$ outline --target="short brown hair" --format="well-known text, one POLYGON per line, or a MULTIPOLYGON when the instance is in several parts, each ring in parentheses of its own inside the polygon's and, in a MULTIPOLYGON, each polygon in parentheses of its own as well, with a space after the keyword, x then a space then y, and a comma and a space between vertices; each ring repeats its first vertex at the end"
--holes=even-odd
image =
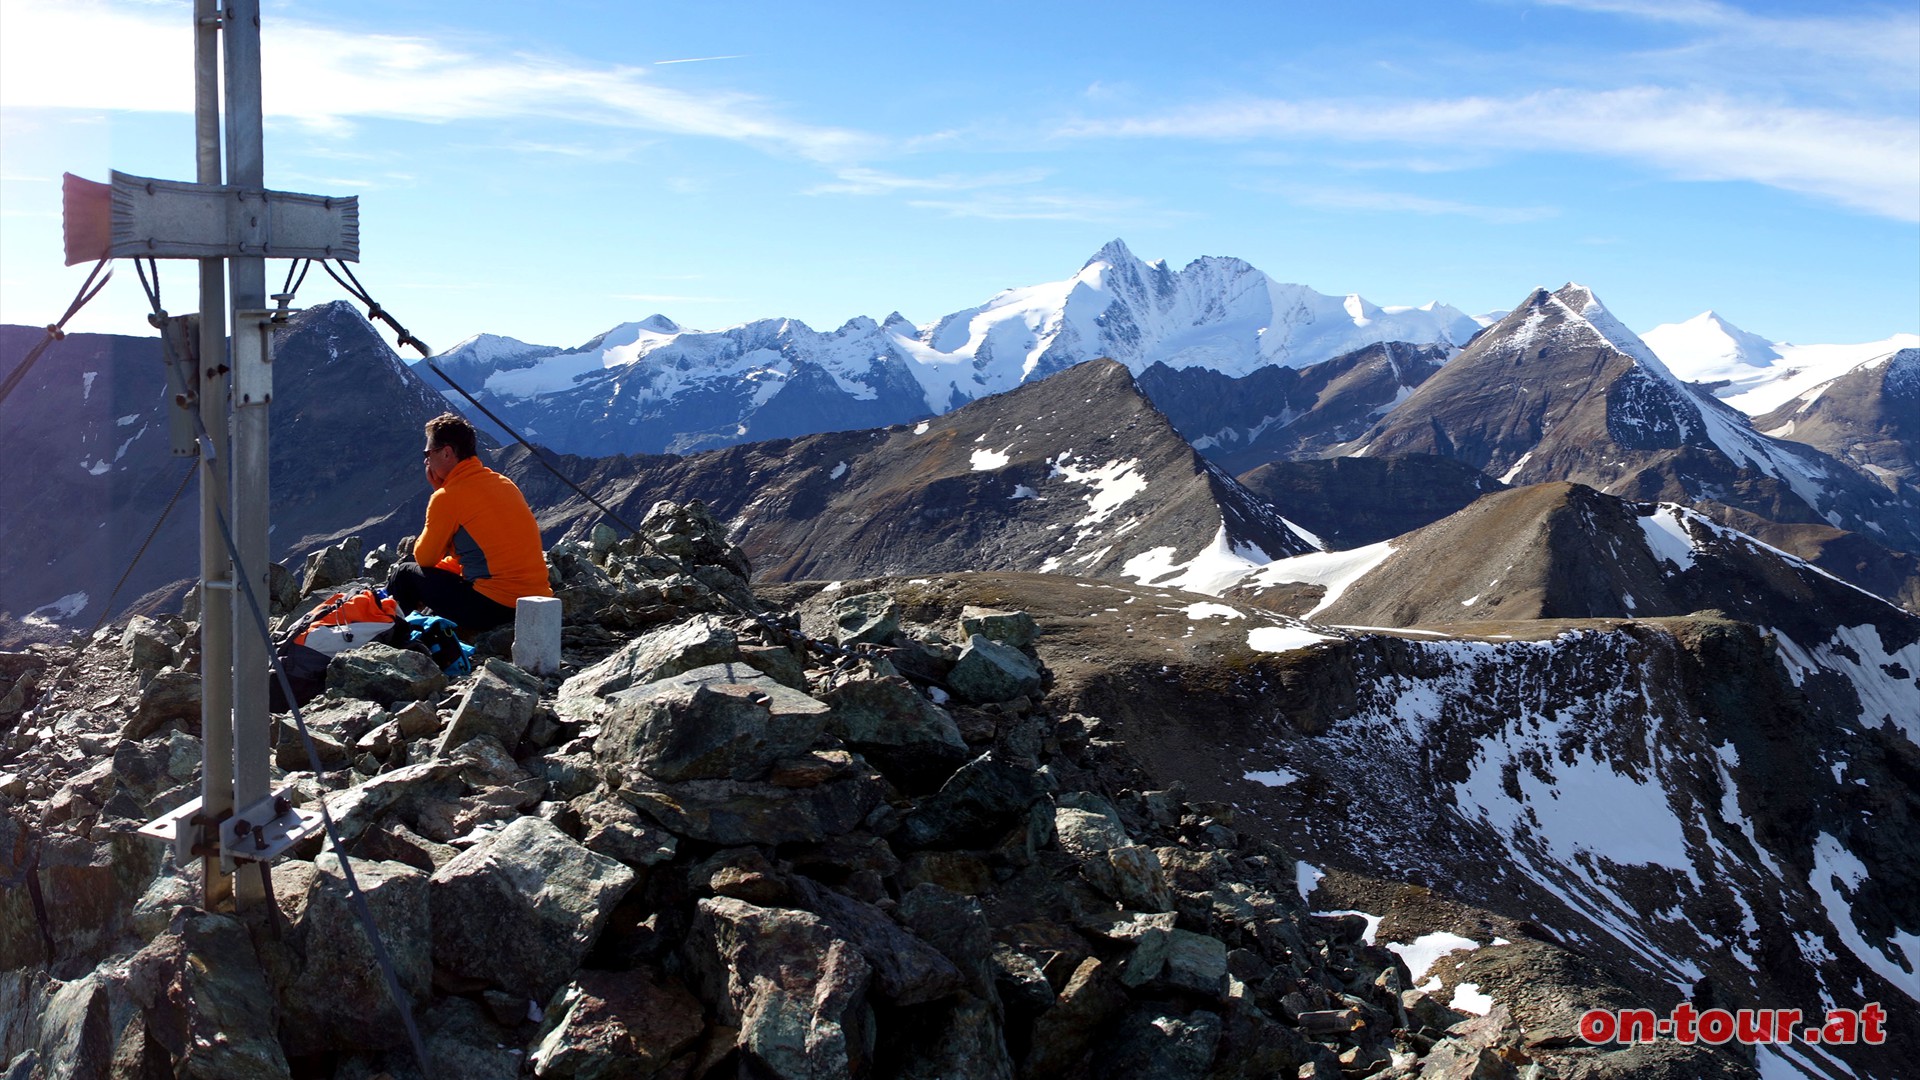
POLYGON ((477 441, 475 429, 467 419, 449 411, 434 418, 426 423, 425 429, 430 449, 444 446, 453 448, 457 458, 463 460, 477 455, 477 441))

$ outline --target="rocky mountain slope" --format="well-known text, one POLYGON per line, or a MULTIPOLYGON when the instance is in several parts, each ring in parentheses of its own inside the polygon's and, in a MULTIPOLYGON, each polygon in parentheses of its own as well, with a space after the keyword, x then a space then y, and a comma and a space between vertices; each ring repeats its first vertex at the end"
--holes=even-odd
POLYGON ((1414 346, 1393 342, 1378 344, 1298 369, 1272 364, 1237 378, 1207 367, 1172 368, 1158 362, 1139 374, 1140 388, 1205 455, 1236 474, 1278 460, 1317 457, 1363 433, 1439 369, 1453 350, 1445 345, 1414 346))
MULTIPOLYGON (((52 347, 0 409, 0 456, 13 467, 6 514, 0 517, 0 545, 7 571, 0 574, 0 644, 94 626, 122 574, 132 570, 113 603, 116 612, 146 593, 198 575, 198 483, 191 478, 162 526, 148 538, 191 465, 169 453, 169 402, 158 339, 76 334, 52 347)), ((400 362, 352 307, 340 302, 297 313, 275 335, 274 402, 271 408, 272 554, 289 560, 348 534, 387 543, 416 528, 428 494, 418 463, 421 425, 445 406, 400 362)), ((0 354, 12 365, 42 334, 36 328, 0 327, 0 354)))
POLYGON ((1116 359, 1137 374, 1157 363, 1176 369, 1199 367, 1239 377, 1270 365, 1305 366, 1381 342, 1435 343, 1448 351, 1478 332, 1480 323, 1445 305, 1384 309, 1355 296, 1329 297, 1299 285, 1278 283, 1240 259, 1204 257, 1175 272, 1163 262, 1145 263, 1116 239, 1065 281, 1007 290, 980 305, 918 327, 896 313, 879 322, 861 316, 826 334, 791 319, 767 319, 716 332, 690 331, 661 315, 613 328, 577 349, 559 350, 483 335, 453 348, 434 362, 540 444, 572 454, 675 453, 818 432, 884 426, 934 415, 1095 358, 1116 359))
MULTIPOLYGON (((739 536, 763 580, 984 569, 1071 573, 1084 576, 1176 576, 1199 584, 1313 547, 1276 512, 1196 453, 1138 391, 1126 369, 1114 361, 1095 361, 914 425, 771 441, 685 457, 564 459, 559 466, 620 515, 637 519, 655 499, 703 499, 739 536)), ((503 456, 499 467, 521 484, 549 533, 585 534, 599 516, 522 450, 503 456)))
POLYGON ((1541 289, 1340 453, 1369 456, 1424 452, 1456 458, 1512 484, 1570 480, 1628 497, 1717 504, 1782 524, 1822 524, 1856 533, 1900 552, 1920 548, 1920 503, 1909 493, 1891 492, 1851 467, 1810 447, 1761 435, 1743 416, 1680 382, 1583 287, 1570 285, 1553 294, 1541 289))
POLYGON ((1769 435, 1811 445, 1883 479, 1894 491, 1920 484, 1920 380, 1920 348, 1910 348, 1858 366, 1847 373, 1802 392, 1775 409, 1754 417, 1755 428, 1769 435))
POLYGON ((1274 461, 1235 477, 1247 490, 1277 507, 1285 507, 1288 519, 1315 536, 1329 551, 1356 548, 1396 537, 1455 514, 1487 494, 1507 487, 1466 463, 1431 455, 1409 454, 1383 458, 1357 457, 1274 461))
MULTIPOLYGON (((641 526, 650 541, 559 545, 550 559, 568 617, 562 673, 540 680, 496 658, 451 685, 423 655, 371 644, 334 660, 327 695, 305 710, 318 760, 284 743, 274 777, 296 803, 328 805, 342 848, 310 843, 274 866, 272 904, 228 915, 197 907, 197 867, 174 867, 133 826, 196 790, 195 711, 166 673, 193 658, 192 626, 144 619, 83 645, 36 648, 3 708, 0 870, 13 885, 0 896, 0 1055, 19 1078, 135 1076, 788 1077, 1407 1077, 1741 1077, 1755 1074, 1739 1052, 1707 1046, 1582 1047, 1567 1040, 1567 1003, 1664 1006, 1672 996, 1606 970, 1583 944, 1490 942, 1514 982, 1480 974, 1495 1001, 1432 958, 1428 938, 1379 938, 1363 916, 1307 913, 1315 878, 1273 841, 1301 834, 1160 782, 1118 735, 1140 725, 1132 704, 1086 713, 1101 697, 1087 671, 1051 675, 1034 647, 1055 633, 1021 612, 964 607, 949 619, 947 584, 906 584, 905 603, 846 588, 751 618, 743 560, 700 510, 664 507, 641 526), (423 1041, 421 1063, 354 916, 344 866, 349 859, 423 1041), (836 655, 795 647, 796 620, 836 655)), ((1403 905, 1395 930, 1464 910, 1403 905)), ((1242 614, 1281 634, 1303 632, 1279 616, 1242 614)), ((1196 714, 1165 726, 1179 739, 1196 714)))

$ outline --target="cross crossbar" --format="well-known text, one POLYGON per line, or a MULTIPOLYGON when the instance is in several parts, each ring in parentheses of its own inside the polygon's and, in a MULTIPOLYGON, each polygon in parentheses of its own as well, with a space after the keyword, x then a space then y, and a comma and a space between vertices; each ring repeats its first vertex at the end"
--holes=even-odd
POLYGON ((334 197, 225 185, 190 183, 135 176, 115 171, 106 185, 66 173, 62 184, 67 266, 120 257, 185 259, 234 258, 330 259, 359 261, 358 201, 356 196, 334 197))

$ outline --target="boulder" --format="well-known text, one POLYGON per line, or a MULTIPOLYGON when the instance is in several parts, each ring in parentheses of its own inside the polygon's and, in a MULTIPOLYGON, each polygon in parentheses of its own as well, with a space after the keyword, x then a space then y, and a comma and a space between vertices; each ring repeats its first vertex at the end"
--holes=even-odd
POLYGON ((144 739, 168 723, 178 721, 197 727, 201 713, 201 678, 198 673, 164 667, 142 688, 137 708, 122 728, 121 736, 128 739, 144 739))
POLYGON ((979 635, 999 644, 1018 649, 1031 645, 1039 638, 1039 627, 1031 615, 1023 611, 1011 611, 967 605, 962 608, 959 620, 960 635, 963 640, 979 635))
POLYGON ((588 850, 542 818, 520 817, 435 872, 431 879, 430 900, 434 964, 449 971, 544 1001, 568 978, 594 943, 609 913, 635 882, 634 873, 616 861, 588 850))
POLYGON ((1025 1074, 1031 1076, 1049 1076, 1069 1071, 1086 1056, 1096 1036, 1127 1004, 1126 994, 1113 973, 1111 964, 1090 956, 1080 962, 1062 988, 1054 1007, 1041 1014, 1035 1022, 1031 1047, 1025 1062, 1025 1074))
POLYGON ((826 729, 876 764, 882 773, 913 790, 939 785, 969 756, 968 748, 953 717, 901 676, 858 678, 839 684, 821 696, 832 709, 826 729))
POLYGON ((694 1047, 706 1029, 702 1004, 682 987, 643 968, 620 972, 581 971, 547 1007, 545 1024, 529 1059, 535 1076, 548 1080, 643 1080, 659 1073, 677 1055, 694 1047))
POLYGON ((519 744, 532 720, 543 687, 539 680, 511 664, 496 657, 489 657, 473 679, 450 721, 442 732, 435 752, 443 756, 476 737, 490 736, 509 749, 519 744))
POLYGON ((433 699, 446 689, 449 681, 434 660, 424 652, 397 648, 375 642, 336 655, 327 667, 326 688, 343 696, 368 700, 382 705, 433 699))
POLYGON ((711 514, 702 500, 693 499, 683 504, 663 500, 655 503, 640 523, 638 531, 646 540, 650 549, 669 558, 681 560, 694 567, 718 566, 743 579, 751 576, 751 566, 742 549, 727 541, 727 528, 711 514))
POLYGON ((354 536, 310 554, 307 558, 301 574, 300 595, 309 595, 322 590, 335 589, 358 580, 364 568, 363 543, 360 537, 354 536))
POLYGON ((577 720, 591 720, 607 698, 619 692, 696 669, 742 660, 737 635, 715 616, 703 615, 643 634, 606 659, 568 679, 562 685, 554 708, 564 717, 577 720))
POLYGON ((1083 877, 1104 895, 1133 910, 1156 912, 1172 911, 1173 899, 1157 855, 1153 849, 1133 843, 1116 809, 1104 797, 1079 791, 1057 798, 1053 824, 1060 847, 1079 860, 1083 877))
MULTIPOLYGON (((297 970, 283 988, 279 999, 282 1043, 290 1054, 300 1056, 336 1050, 401 1048, 408 1045, 404 1022, 351 900, 339 855, 329 850, 312 863, 291 863, 273 877, 277 903, 286 920, 282 939, 299 959, 297 970)), ((425 1000, 431 988, 432 956, 427 874, 405 864, 356 859, 351 867, 394 970, 413 1007, 425 1000)))
POLYGON ((36 1058, 43 1075, 71 1080, 106 1080, 113 1051, 108 987, 105 979, 96 972, 62 986, 52 994, 41 1017, 36 1058))
POLYGON ((829 707, 742 664, 722 664, 695 669, 616 694, 608 703, 594 751, 601 761, 634 767, 664 782, 726 779, 749 780, 765 776, 777 761, 805 753, 825 728, 829 707))
POLYGON ((129 964, 128 990, 142 1010, 147 1033, 173 1057, 179 1075, 237 1080, 286 1080, 290 1073, 274 1019, 274 997, 245 926, 229 916, 183 909, 169 930, 150 942, 129 964))
POLYGON ((170 628, 147 616, 135 615, 129 619, 120 641, 121 648, 127 653, 129 668, 137 673, 150 673, 174 663, 175 651, 181 642, 181 637, 170 628))
POLYGON ((801 904, 823 920, 838 936, 855 944, 873 971, 875 989, 892 1004, 902 1006, 918 1005, 941 999, 961 989, 965 980, 955 965, 937 950, 906 931, 875 906, 842 895, 799 877, 795 882, 801 904))
POLYGON ((350 843, 376 823, 382 815, 391 812, 406 814, 425 804, 457 797, 464 788, 456 765, 443 761, 431 761, 407 766, 370 778, 354 787, 326 795, 325 801, 342 843, 350 843))
POLYGON ((807 1080, 863 1073, 872 1053, 873 1026, 865 994, 872 972, 856 947, 837 937, 819 918, 806 912, 762 907, 729 897, 700 899, 687 945, 687 965, 701 986, 703 999, 717 1005, 721 1022, 739 1028, 738 1047, 752 1064, 783 1080, 807 1080))
POLYGON ((1040 668, 1034 661, 1018 650, 995 642, 980 634, 973 634, 967 641, 948 676, 948 686, 960 699, 977 704, 1003 702, 1038 691, 1043 683, 1040 668))
POLYGON ((663 783, 635 774, 618 791, 620 797, 674 833, 686 839, 723 845, 759 844, 770 845, 820 840, 849 831, 864 821, 884 799, 885 783, 877 774, 851 766, 838 776, 805 786, 787 787, 770 783, 706 780, 663 783))
POLYGON ((934 794, 922 800, 904 819, 903 832, 906 843, 913 848, 960 848, 994 840, 1047 794, 1041 777, 1032 770, 1000 759, 990 751, 966 763, 934 794))
POLYGON ((1141 1080, 1202 1080, 1209 1074, 1222 1031, 1220 1016, 1200 1009, 1185 1017, 1169 1012, 1164 1005, 1144 1003, 1129 1010, 1114 1028, 1112 1037, 1101 1044, 1095 1055, 1095 1073, 1104 1076, 1124 1076, 1141 1080))

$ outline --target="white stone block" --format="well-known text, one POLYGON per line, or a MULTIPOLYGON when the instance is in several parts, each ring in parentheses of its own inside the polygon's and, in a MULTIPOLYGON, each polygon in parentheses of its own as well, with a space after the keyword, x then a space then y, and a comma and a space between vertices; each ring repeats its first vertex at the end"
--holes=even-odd
POLYGON ((512 663, 526 672, 543 675, 558 672, 561 660, 562 603, 557 597, 521 597, 516 603, 515 631, 511 652, 512 663))

